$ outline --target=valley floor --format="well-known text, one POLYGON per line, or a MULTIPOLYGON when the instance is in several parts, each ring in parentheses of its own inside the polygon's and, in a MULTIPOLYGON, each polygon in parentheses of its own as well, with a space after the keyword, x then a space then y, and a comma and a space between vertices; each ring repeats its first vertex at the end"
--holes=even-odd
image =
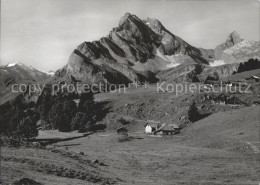
POLYGON ((209 139, 204 146, 183 136, 155 137, 139 133, 130 133, 132 140, 125 142, 119 142, 118 138, 121 137, 115 132, 99 132, 86 137, 68 141, 61 142, 48 146, 47 149, 42 149, 21 147, 17 148, 9 147, 2 147, 1 156, 1 176, 3 184, 12 182, 23 177, 26 177, 45 184, 119 184, 156 185, 161 184, 165 185, 180 184, 258 184, 260 168, 259 163, 260 160, 259 151, 254 151, 250 144, 234 140, 230 140, 226 142, 223 140, 209 139), (83 180, 79 178, 81 174, 87 176, 83 180), (79 155, 79 152, 84 152, 84 155, 79 155))
MULTIPOLYGON (((42 148, 21 146, 17 147, 5 145, 1 147, 1 184, 8 184, 24 177, 29 178, 44 184, 62 185, 67 184, 86 184, 155 185, 192 184, 204 185, 259 184, 260 180, 259 129, 259 114, 260 106, 243 106, 236 108, 228 106, 213 105, 209 102, 203 102, 201 96, 192 94, 175 97, 170 94, 157 93, 150 90, 134 89, 126 94, 99 94, 94 98, 103 106, 101 123, 107 126, 106 131, 85 135, 80 135, 76 133, 58 134, 53 131, 39 134, 43 138, 50 137, 62 138, 75 137, 74 139, 57 142, 42 148), (179 121, 190 104, 191 99, 195 99, 201 111, 215 113, 203 119, 189 125, 177 135, 162 137, 144 134, 144 120, 155 120, 165 122, 179 121), (130 122, 126 126, 129 131, 128 137, 117 134, 116 129, 123 124, 118 122, 121 117, 130 122)), ((253 95, 243 95, 244 99, 253 97, 253 95)))

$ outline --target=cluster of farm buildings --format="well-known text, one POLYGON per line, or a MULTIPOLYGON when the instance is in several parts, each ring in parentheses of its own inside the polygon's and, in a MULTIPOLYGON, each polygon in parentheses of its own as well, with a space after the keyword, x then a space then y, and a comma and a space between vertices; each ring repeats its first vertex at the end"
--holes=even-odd
POLYGON ((145 125, 145 133, 149 134, 160 135, 172 135, 180 133, 180 129, 178 125, 174 124, 170 124, 157 122, 148 121, 145 125))

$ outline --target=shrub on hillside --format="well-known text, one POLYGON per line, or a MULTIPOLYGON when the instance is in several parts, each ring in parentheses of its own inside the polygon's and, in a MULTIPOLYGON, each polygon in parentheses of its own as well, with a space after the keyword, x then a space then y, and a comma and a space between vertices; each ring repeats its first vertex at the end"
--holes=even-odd
POLYGON ((72 120, 71 126, 72 130, 78 130, 80 132, 92 131, 93 129, 93 120, 88 114, 81 112, 77 112, 75 116, 72 120))
POLYGON ((119 120, 120 123, 124 125, 126 125, 130 123, 131 122, 121 117, 119 120))
POLYGON ((28 139, 34 137, 38 136, 38 132, 35 120, 31 117, 29 116, 27 117, 20 121, 20 122, 17 126, 17 133, 19 133, 19 136, 23 138, 27 138, 25 139, 30 140, 28 139))
POLYGON ((78 132, 80 133, 88 131, 92 131, 93 130, 93 126, 94 126, 93 120, 89 120, 88 116, 85 114, 82 119, 81 122, 78 132))
POLYGON ((200 119, 200 115, 198 111, 198 107, 197 109, 194 99, 193 101, 189 108, 188 113, 188 117, 189 121, 194 122, 200 119))

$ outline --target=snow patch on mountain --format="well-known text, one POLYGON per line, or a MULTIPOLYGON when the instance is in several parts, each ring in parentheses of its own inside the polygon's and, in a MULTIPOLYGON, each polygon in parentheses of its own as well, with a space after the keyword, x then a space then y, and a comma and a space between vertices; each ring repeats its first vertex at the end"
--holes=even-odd
POLYGON ((39 70, 31 66, 26 66, 26 65, 19 62, 14 62, 7 64, 5 67, 11 68, 12 67, 18 66, 23 68, 25 70, 30 71, 28 70, 36 72, 44 73, 50 76, 53 76, 55 72, 54 71, 50 71, 46 72, 46 71, 39 70))
POLYGON ((176 62, 175 57, 180 55, 181 54, 171 55, 166 55, 162 54, 158 49, 156 55, 161 58, 167 62, 166 65, 167 68, 170 68, 175 67, 179 65, 180 65, 180 63, 176 62))
POLYGON ((213 67, 220 66, 220 65, 224 65, 226 63, 222 60, 214 60, 214 62, 209 64, 211 65, 209 66, 213 67))
POLYGON ((50 71, 48 72, 45 73, 49 75, 52 76, 56 73, 53 71, 50 71))
POLYGON ((171 63, 166 65, 168 69, 169 68, 175 67, 179 65, 181 65, 177 62, 176 61, 174 57, 177 55, 165 55, 165 56, 168 60, 168 61, 171 63))
POLYGON ((23 65, 21 63, 17 62, 12 62, 6 65, 8 66, 5 67, 12 67, 18 65, 23 65))
POLYGON ((168 68, 172 68, 177 66, 181 64, 178 63, 170 63, 172 64, 167 64, 166 67, 168 68))

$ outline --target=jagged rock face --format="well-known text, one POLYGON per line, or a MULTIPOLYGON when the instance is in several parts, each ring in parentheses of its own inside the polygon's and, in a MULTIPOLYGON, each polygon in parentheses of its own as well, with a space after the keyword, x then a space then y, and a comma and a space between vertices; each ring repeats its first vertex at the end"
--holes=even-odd
POLYGON ((116 34, 114 38, 112 33, 110 32, 111 36, 110 39, 112 39, 119 47, 121 42, 118 40, 126 40, 125 47, 122 47, 123 51, 126 47, 125 53, 126 53, 131 56, 132 59, 135 59, 131 62, 141 61, 139 62, 144 62, 149 58, 153 58, 154 56, 153 52, 155 48, 156 47, 154 46, 159 44, 159 36, 157 35, 148 27, 137 17, 128 13, 127 13, 120 19, 119 26, 112 31, 116 34))
MULTIPOLYGON (((104 56, 108 53, 96 53, 90 57, 86 57, 90 54, 89 52, 83 53, 81 50, 75 50, 71 55, 67 66, 65 75, 66 75, 75 79, 78 81, 90 84, 101 82, 106 82, 120 84, 125 84, 138 79, 137 75, 130 69, 129 69, 128 65, 121 63, 116 63, 114 60, 108 59, 112 56, 104 56), (93 58, 92 60, 89 58, 93 58)), ((100 49, 103 47, 99 45, 100 49)), ((79 49, 83 46, 79 46, 79 49)))
POLYGON ((207 61, 212 62, 213 62, 216 57, 215 56, 215 50, 213 49, 207 49, 199 48, 199 49, 201 52, 203 57, 207 59, 207 61))
POLYGON ((177 67, 162 71, 157 74, 157 78, 161 80, 159 81, 165 81, 169 83, 182 82, 197 82, 199 81, 198 76, 203 70, 205 66, 203 65, 198 64, 194 63, 185 63, 178 66, 177 67))
MULTIPOLYGON (((103 76, 99 74, 100 72, 97 66, 90 62, 91 59, 95 59, 98 57, 99 53, 95 53, 95 49, 96 50, 95 46, 90 43, 91 45, 89 46, 94 46, 92 49, 93 50, 88 51, 89 48, 87 46, 86 48, 82 46, 83 44, 82 45, 78 47, 78 49, 82 48, 81 52, 78 51, 80 50, 76 50, 71 54, 67 68, 68 74, 74 74, 74 77, 78 79, 82 79, 82 80, 90 83, 91 81, 94 82, 99 75, 101 79, 102 77, 103 76), (98 74, 94 77, 96 78, 92 78, 92 73, 98 74)), ((84 43, 84 45, 86 44, 88 43, 84 43)))
POLYGON ((215 51, 217 55, 223 51, 229 48, 242 41, 242 40, 239 34, 235 31, 233 31, 233 32, 229 34, 226 40, 227 41, 219 45, 215 48, 215 51))
MULTIPOLYGON (((192 46, 166 29, 159 20, 151 18, 143 20, 132 14, 127 13, 120 19, 118 27, 113 28, 109 33, 107 37, 102 37, 100 40, 92 42, 84 42, 77 47, 70 56, 68 64, 58 74, 59 77, 72 79, 86 83, 92 84, 101 82, 126 84, 135 81, 142 81, 155 82, 167 75, 171 70, 171 73, 176 72, 176 75, 170 75, 166 78, 172 77, 181 79, 194 81, 199 73, 190 72, 181 75, 179 68, 173 69, 179 66, 187 68, 186 64, 202 64, 207 66, 207 64, 213 65, 226 64, 240 62, 244 62, 252 58, 259 58, 259 42, 250 42, 244 41, 236 31, 229 34, 225 42, 214 49, 209 49, 197 48, 192 46)), ((221 76, 232 75, 232 69, 228 69, 218 73, 221 76)))
POLYGON ((169 32, 158 20, 149 18, 146 20, 140 20, 137 16, 127 13, 119 20, 119 26, 112 29, 107 37, 104 37, 97 41, 91 42, 85 42, 79 45, 70 56, 69 61, 66 67, 66 72, 65 76, 74 78, 79 81, 93 84, 100 81, 106 81, 109 83, 127 83, 135 81, 151 81, 151 76, 153 80, 152 81, 156 81, 155 76, 156 72, 170 68, 186 62, 207 63, 208 56, 204 56, 202 51, 190 45, 185 41, 169 32))
POLYGON ((234 45, 242 41, 242 40, 239 34, 235 31, 233 31, 228 37, 227 41, 228 43, 232 43, 234 45))
POLYGON ((177 53, 177 54, 181 53, 187 55, 194 55, 201 56, 202 54, 199 49, 196 48, 190 45, 186 42, 180 38, 176 36, 169 31, 163 26, 159 20, 152 18, 146 18, 148 19, 143 21, 143 22, 156 33, 160 36, 160 44, 158 48, 160 52, 164 54, 165 55, 172 55, 177 53))
POLYGON ((152 18, 147 18, 147 19, 143 21, 143 22, 151 28, 155 33, 159 34, 163 34, 163 31, 166 31, 166 29, 159 20, 152 18))

